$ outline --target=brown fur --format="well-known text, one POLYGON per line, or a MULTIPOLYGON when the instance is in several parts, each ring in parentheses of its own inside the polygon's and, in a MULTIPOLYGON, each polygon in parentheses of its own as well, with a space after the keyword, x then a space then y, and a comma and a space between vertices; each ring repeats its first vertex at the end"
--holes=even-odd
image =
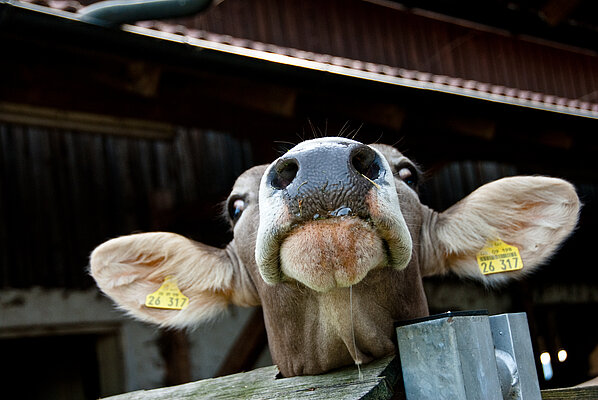
POLYGON ((371 269, 378 267, 385 261, 383 243, 370 226, 359 218, 347 218, 329 219, 310 222, 295 229, 282 244, 280 254, 282 271, 287 277, 302 282, 313 290, 324 292, 337 287, 348 287, 361 281, 371 269))
MULTIPOLYGON (((568 183, 559 179, 540 177, 519 177, 503 179, 482 187, 444 213, 438 213, 421 204, 416 193, 397 177, 394 182, 398 202, 379 185, 374 185, 365 200, 373 220, 368 222, 354 217, 341 217, 292 226, 288 209, 280 208, 279 213, 270 215, 272 224, 262 228, 267 235, 260 261, 269 267, 260 272, 256 260, 256 242, 260 217, 258 190, 266 165, 247 170, 236 182, 231 195, 244 197, 247 206, 234 228, 234 240, 224 249, 216 249, 171 233, 149 233, 126 236, 108 241, 93 251, 91 258, 91 272, 101 289, 135 317, 167 326, 191 326, 216 314, 230 303, 245 306, 262 305, 273 359, 285 376, 321 373, 347 364, 366 362, 393 352, 394 321, 428 315, 427 306, 421 277, 452 272, 493 284, 519 277, 532 271, 552 254, 576 226, 579 204, 574 188, 568 183), (480 273, 474 257, 488 240, 497 238, 519 247, 524 264, 523 271, 485 276, 480 273), (145 296, 156 290, 166 275, 174 275, 182 292, 190 298, 189 307, 181 311, 149 309, 143 305, 145 296), (403 222, 409 229, 407 239, 395 228, 403 222), (401 209, 388 209, 393 200, 401 209), (352 283, 352 310, 349 300, 352 283)), ((391 146, 373 145, 385 158, 393 174, 409 160, 391 146)))

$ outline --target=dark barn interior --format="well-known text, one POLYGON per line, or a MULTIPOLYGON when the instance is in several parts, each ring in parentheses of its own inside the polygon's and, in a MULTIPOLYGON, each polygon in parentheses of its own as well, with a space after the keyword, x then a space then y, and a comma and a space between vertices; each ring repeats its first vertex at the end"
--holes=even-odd
MULTIPOLYGON (((88 256, 95 246, 110 238, 139 231, 170 230, 218 247, 230 241, 230 230, 219 214, 235 178, 249 166, 267 163, 303 139, 327 135, 355 136, 359 141, 395 144, 426 171, 420 190, 421 202, 441 211, 447 208, 482 184, 508 175, 533 174, 561 177, 574 183, 583 205, 578 229, 549 264, 528 279, 492 290, 448 277, 426 282, 432 312, 478 307, 504 312, 527 311, 536 354, 550 352, 554 374, 547 380, 537 359, 541 388, 571 386, 598 375, 598 328, 591 322, 598 303, 598 273, 591 253, 598 224, 598 170, 594 161, 598 152, 598 24, 596 3, 586 0, 567 2, 554 0, 473 2, 445 1, 367 1, 229 0, 195 17, 112 28, 82 22, 74 15, 88 1, 0 1, 0 39, 3 50, 0 79, 0 290, 50 288, 69 292, 94 288, 87 271, 88 256), (568 358, 559 363, 557 352, 565 348, 568 358), (485 295, 495 303, 484 304, 485 295)), ((50 327, 42 334, 28 335, 25 328, 5 329, 0 322, 0 349, 14 358, 21 351, 39 361, 35 379, 44 375, 42 366, 62 356, 64 377, 54 377, 50 398, 60 398, 65 387, 75 388, 73 398, 94 398, 123 390, 122 377, 97 372, 98 348, 120 348, 99 332, 70 334, 50 327)), ((259 310, 245 327, 220 369, 221 374, 250 369, 266 343, 259 310)), ((180 383, 190 380, 186 333, 163 335, 163 359, 173 359, 163 385, 180 383)), ((1 300, 4 310, 17 305, 20 300, 1 300)), ((15 375, 3 375, 3 381, 23 382, 15 375)), ((44 398, 33 390, 31 398, 44 398)))

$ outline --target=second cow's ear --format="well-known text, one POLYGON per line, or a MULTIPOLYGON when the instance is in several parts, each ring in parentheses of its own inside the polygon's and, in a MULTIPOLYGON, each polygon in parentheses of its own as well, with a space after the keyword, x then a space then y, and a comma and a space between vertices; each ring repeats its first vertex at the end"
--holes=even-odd
MULTIPOLYGON (((436 213, 429 210, 427 216, 429 223, 424 225, 421 238, 420 257, 423 276, 440 275, 449 272, 465 277, 471 277, 492 285, 530 272, 546 261, 572 232, 577 223, 580 204, 573 186, 564 180, 545 177, 511 177, 492 182, 481 187, 443 213, 436 213), (503 273, 483 274, 476 256, 489 242, 499 240, 518 249, 524 268, 503 273)), ((516 266, 514 260, 511 266, 516 266)))
POLYGON ((155 232, 125 236, 111 240, 96 248, 91 255, 90 264, 91 274, 102 291, 114 300, 120 307, 139 319, 165 326, 182 327, 189 326, 220 313, 229 303, 247 306, 258 305, 259 301, 256 291, 245 270, 230 259, 228 251, 207 246, 173 233, 155 232), (188 298, 188 305, 180 310, 152 308, 145 305, 147 296, 157 291, 164 282, 167 276, 175 283, 182 294, 188 298))

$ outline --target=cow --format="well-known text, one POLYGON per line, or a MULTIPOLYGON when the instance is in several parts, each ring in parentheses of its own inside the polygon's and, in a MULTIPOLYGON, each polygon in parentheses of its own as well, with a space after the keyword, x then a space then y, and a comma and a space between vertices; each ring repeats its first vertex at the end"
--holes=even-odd
POLYGON ((422 278, 450 273, 494 286, 528 275, 551 256, 571 233, 577 224, 580 203, 573 185, 561 179, 539 176, 519 176, 500 179, 482 186, 444 212, 434 211, 420 202, 417 191, 420 172, 413 162, 392 146, 378 144, 366 145, 348 138, 326 137, 301 142, 272 163, 251 168, 238 177, 227 200, 225 212, 232 228, 233 240, 224 248, 215 248, 173 233, 155 232, 134 234, 109 240, 96 248, 90 256, 90 272, 101 290, 134 317, 166 327, 190 327, 217 315, 229 305, 262 307, 272 358, 284 377, 318 374, 346 365, 366 363, 395 351, 394 322, 429 315, 422 278), (178 288, 189 299, 188 306, 180 310, 150 308, 145 305, 146 296, 155 291, 167 277, 174 279, 178 288), (511 259, 514 265, 493 265, 506 272, 485 274, 478 257, 493 241, 507 245, 518 258, 511 259))

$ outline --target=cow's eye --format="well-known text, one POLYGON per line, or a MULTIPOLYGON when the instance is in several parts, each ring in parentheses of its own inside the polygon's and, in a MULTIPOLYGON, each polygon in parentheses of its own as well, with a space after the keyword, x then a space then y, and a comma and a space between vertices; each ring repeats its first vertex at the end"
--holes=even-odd
POLYGON ((417 184, 417 172, 413 168, 406 166, 402 166, 404 167, 400 167, 398 173, 398 177, 408 185, 413 188, 415 188, 417 184))
POLYGON ((240 217, 246 207, 246 202, 243 198, 239 197, 234 197, 229 200, 228 206, 228 210, 229 216, 233 222, 236 222, 240 217))

